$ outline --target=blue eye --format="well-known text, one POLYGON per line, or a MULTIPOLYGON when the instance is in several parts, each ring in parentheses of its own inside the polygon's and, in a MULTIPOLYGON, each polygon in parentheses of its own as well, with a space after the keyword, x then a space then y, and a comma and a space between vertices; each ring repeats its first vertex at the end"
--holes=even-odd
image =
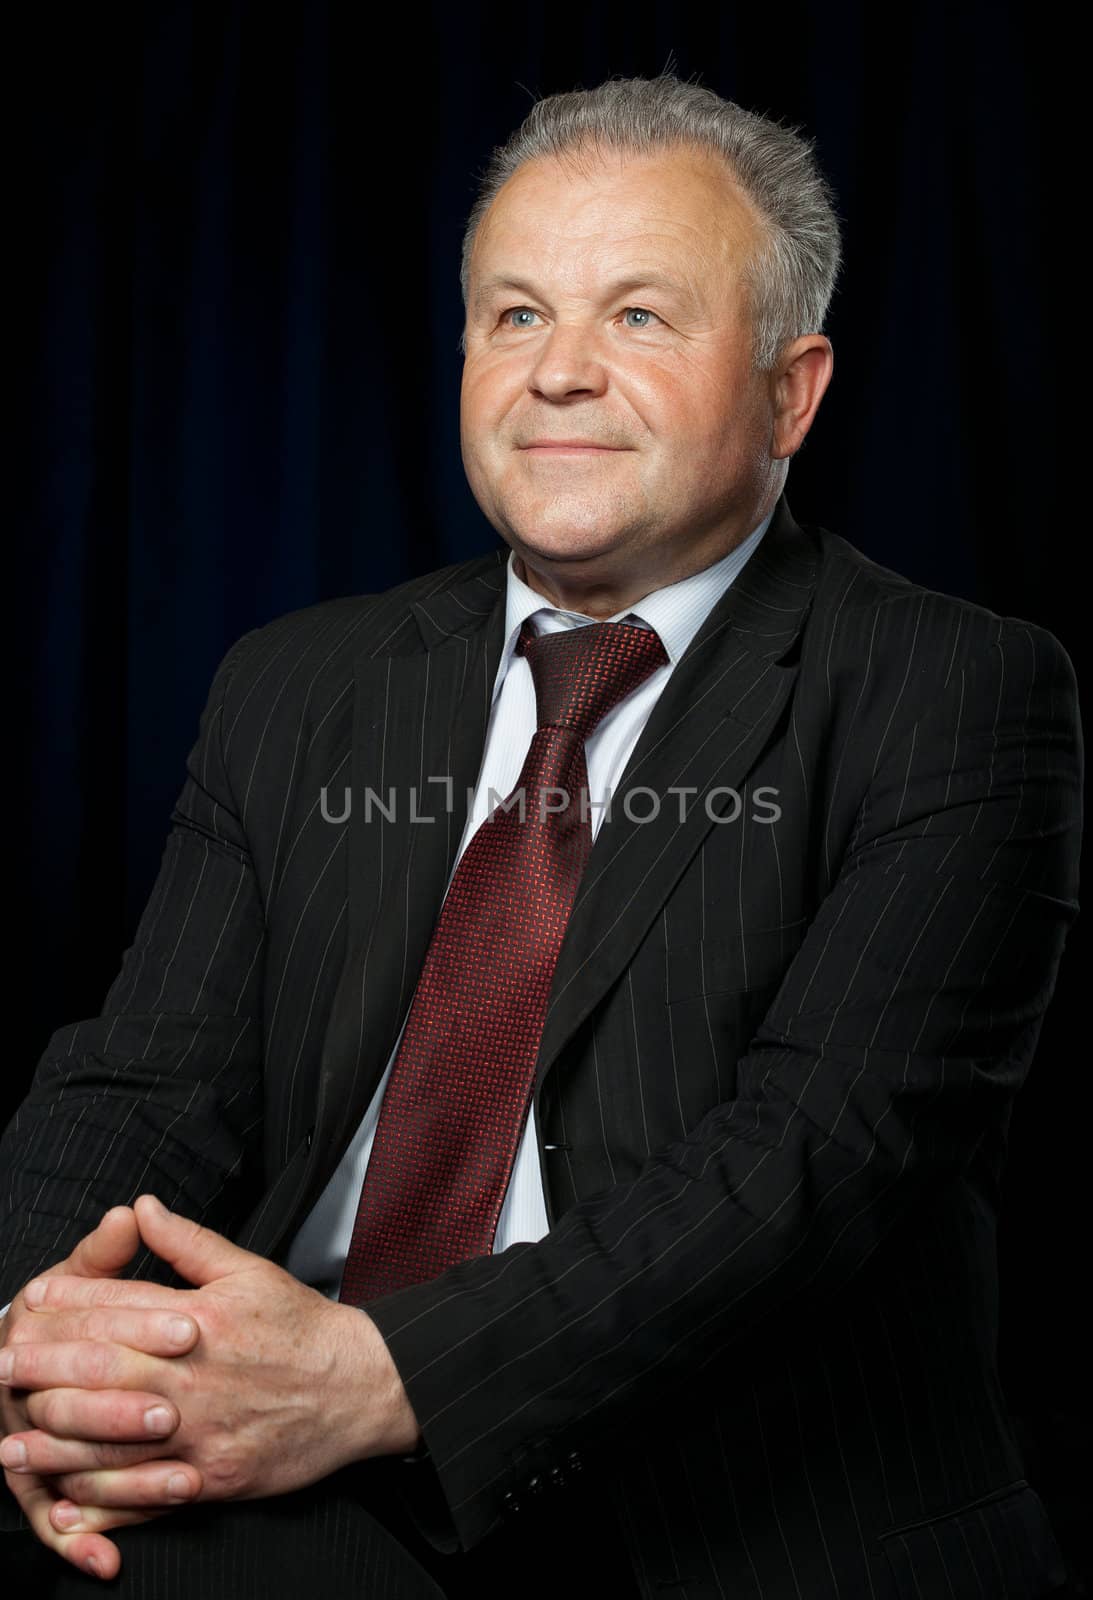
MULTIPOLYGON (((507 309, 502 315, 502 322, 517 314, 534 317, 539 315, 529 308, 522 306, 518 306, 507 309)), ((622 315, 625 316, 632 312, 636 312, 642 316, 659 320, 659 316, 646 308, 635 306, 625 307, 622 315)), ((527 323, 519 325, 510 322, 509 326, 515 330, 519 327, 528 327, 527 323)), ((635 326, 639 328, 647 327, 649 323, 642 323, 635 326)))

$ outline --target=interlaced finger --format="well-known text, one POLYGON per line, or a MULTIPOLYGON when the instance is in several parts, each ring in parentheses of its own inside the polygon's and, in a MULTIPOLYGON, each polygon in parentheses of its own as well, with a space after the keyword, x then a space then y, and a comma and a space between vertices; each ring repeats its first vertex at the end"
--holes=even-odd
POLYGON ((175 1431, 180 1424, 179 1408, 162 1396, 149 1391, 107 1390, 101 1391, 59 1387, 26 1394, 23 1410, 31 1427, 62 1438, 122 1443, 163 1440, 175 1431))
POLYGON ((8 1341, 9 1348, 34 1343, 110 1342, 163 1358, 176 1356, 192 1348, 199 1334, 199 1326, 191 1316, 175 1312, 109 1305, 94 1305, 88 1307, 66 1308, 46 1313, 30 1312, 19 1319, 8 1341))
POLYGON ((166 1375, 165 1362, 111 1341, 89 1341, 9 1344, 0 1352, 0 1380, 14 1389, 38 1390, 71 1386, 83 1389, 153 1389, 156 1375, 166 1375))
POLYGON ((52 1476, 64 1473, 71 1474, 106 1469, 122 1469, 151 1460, 158 1460, 171 1455, 174 1447, 168 1440, 149 1439, 146 1443, 116 1443, 59 1437, 49 1433, 35 1430, 6 1436, 0 1444, 0 1465, 13 1472, 52 1476))
POLYGON ((139 1464, 116 1470, 100 1470, 63 1474, 53 1480, 55 1489, 67 1499, 82 1507, 172 1509, 196 1499, 202 1487, 202 1476, 192 1465, 176 1460, 161 1460, 139 1464))
POLYGON ((20 1508, 40 1542, 79 1570, 104 1579, 111 1579, 117 1575, 121 1564, 120 1554, 113 1542, 101 1536, 105 1528, 143 1519, 149 1513, 114 1512, 115 1521, 109 1522, 109 1514, 88 1525, 78 1514, 71 1531, 65 1531, 63 1521, 54 1522, 53 1517, 63 1509, 54 1488, 39 1477, 22 1477, 5 1471, 5 1479, 20 1508))
POLYGON ((131 1307, 185 1313, 195 1290, 177 1290, 139 1279, 95 1278, 62 1273, 57 1273, 31 1280, 23 1290, 24 1303, 33 1311, 54 1311, 95 1306, 131 1307))

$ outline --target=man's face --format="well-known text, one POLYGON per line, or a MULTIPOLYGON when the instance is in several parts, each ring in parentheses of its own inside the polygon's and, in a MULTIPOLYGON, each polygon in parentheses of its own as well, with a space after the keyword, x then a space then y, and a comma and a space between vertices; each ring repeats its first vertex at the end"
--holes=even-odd
POLYGON ((752 324, 741 273, 763 235, 721 164, 704 155, 676 151, 644 157, 610 155, 582 177, 549 158, 527 163, 503 187, 482 222, 471 257, 461 412, 462 457, 471 489, 490 522, 532 570, 570 584, 656 588, 712 563, 749 533, 776 498, 785 471, 772 458, 772 378, 752 371, 752 324), (528 447, 541 440, 593 440, 611 450, 575 451, 528 447))

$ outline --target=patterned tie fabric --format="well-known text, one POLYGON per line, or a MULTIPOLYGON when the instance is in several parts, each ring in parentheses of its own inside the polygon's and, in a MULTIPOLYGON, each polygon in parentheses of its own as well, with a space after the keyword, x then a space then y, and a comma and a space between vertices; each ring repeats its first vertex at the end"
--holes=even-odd
POLYGON ((384 1095, 343 1276, 339 1299, 351 1305, 432 1278, 457 1261, 492 1252, 496 1227, 533 1093, 534 1071, 552 980, 570 912, 592 843, 584 742, 606 714, 668 659, 656 631, 623 623, 590 624, 540 636, 525 621, 516 648, 528 658, 535 686, 538 723, 515 788, 478 828, 460 859, 436 925, 384 1095))

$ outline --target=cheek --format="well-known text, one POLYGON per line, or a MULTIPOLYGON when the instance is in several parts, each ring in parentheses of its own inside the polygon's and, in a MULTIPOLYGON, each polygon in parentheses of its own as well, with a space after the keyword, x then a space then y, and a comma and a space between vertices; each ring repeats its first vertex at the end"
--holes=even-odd
POLYGON ((750 464, 764 456, 770 439, 770 419, 764 408, 762 397, 756 395, 752 388, 737 381, 737 388, 732 387, 732 379, 728 378, 724 387, 711 396, 707 427, 711 458, 750 464))
POLYGON ((504 412, 526 387, 527 375, 525 364, 518 364, 498 353, 487 352, 465 360, 461 384, 461 404, 479 414, 494 416, 504 412))
POLYGON ((480 376, 473 376, 465 373, 462 381, 460 403, 461 429, 465 438, 478 432, 485 424, 487 413, 487 388, 480 376))
POLYGON ((725 429, 726 418, 731 409, 728 398, 733 392, 731 375, 686 350, 678 350, 652 364, 647 362, 640 370, 627 373, 625 392, 631 408, 648 426, 652 434, 682 454, 697 444, 715 446, 725 429))

